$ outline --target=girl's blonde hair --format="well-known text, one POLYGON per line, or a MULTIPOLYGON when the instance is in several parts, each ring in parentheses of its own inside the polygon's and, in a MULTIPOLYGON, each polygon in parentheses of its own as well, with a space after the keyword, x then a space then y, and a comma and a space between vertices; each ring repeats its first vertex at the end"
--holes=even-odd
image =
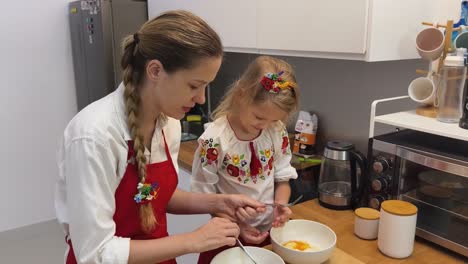
POLYGON ((232 84, 219 105, 212 114, 212 119, 215 120, 226 115, 240 106, 266 102, 268 100, 287 113, 289 117, 299 108, 299 90, 297 85, 288 89, 282 89, 277 93, 271 93, 265 89, 261 82, 262 78, 268 73, 276 73, 283 72, 281 76, 283 80, 296 83, 295 75, 292 66, 285 61, 280 59, 268 56, 259 56, 252 62, 248 66, 239 79, 232 84))
MULTIPOLYGON (((134 145, 139 179, 140 183, 145 183, 146 173, 146 158, 144 154, 145 149, 143 136, 140 131, 137 120, 140 112, 140 87, 145 75, 147 62, 154 59, 159 60, 168 74, 172 73, 182 69, 189 69, 193 67, 203 58, 218 58, 223 56, 223 51, 220 39, 216 32, 203 20, 190 12, 180 10, 167 12, 147 22, 133 35, 127 36, 123 41, 123 53, 121 64, 123 71, 123 82, 125 86, 124 94, 127 117, 127 122, 134 145)), ((147 203, 140 206, 140 216, 142 229, 149 234, 157 223, 151 203, 147 203)))

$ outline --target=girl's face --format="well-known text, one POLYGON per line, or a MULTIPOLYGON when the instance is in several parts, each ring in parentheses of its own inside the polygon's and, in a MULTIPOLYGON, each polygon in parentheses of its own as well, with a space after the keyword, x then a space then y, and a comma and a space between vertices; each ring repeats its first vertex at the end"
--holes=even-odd
POLYGON ((262 130, 268 127, 274 123, 280 120, 285 120, 288 113, 281 109, 270 101, 259 103, 254 103, 248 106, 244 107, 240 107, 239 113, 240 123, 244 131, 250 134, 258 134, 262 130))
POLYGON ((176 119, 182 119, 185 115, 196 103, 201 104, 205 104, 205 93, 207 85, 214 80, 222 62, 222 57, 217 58, 203 58, 195 66, 190 69, 179 70, 170 74, 167 73, 163 70, 160 71, 157 81, 157 85, 152 90, 151 96, 155 105, 155 108, 166 115, 176 119))

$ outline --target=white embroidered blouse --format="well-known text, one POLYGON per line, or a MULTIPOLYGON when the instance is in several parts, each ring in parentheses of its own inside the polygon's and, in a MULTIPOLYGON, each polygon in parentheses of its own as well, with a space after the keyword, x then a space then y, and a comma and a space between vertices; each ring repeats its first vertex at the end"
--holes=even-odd
MULTIPOLYGON (((116 227, 113 217, 115 210, 115 192, 121 181, 126 170, 128 149, 127 141, 131 138, 126 122, 124 98, 124 85, 120 84, 117 90, 105 97, 89 105, 74 117, 65 130, 58 154, 59 176, 55 191, 55 208, 58 221, 62 226, 66 236, 71 238, 78 263, 109 264, 121 264, 128 263, 130 248, 130 239, 122 237, 115 236, 116 227)), ((178 169, 177 160, 180 144, 181 132, 180 121, 170 118, 157 122, 155 131, 152 138, 151 149, 144 150, 150 164, 167 160, 162 132, 163 130, 175 168, 178 169)))
MULTIPOLYGON (((258 137, 249 141, 238 140, 226 117, 221 117, 212 123, 198 140, 199 145, 194 157, 192 169, 192 191, 204 193, 215 193, 244 194, 265 203, 270 203, 274 201, 274 183, 297 178, 297 171, 290 165, 291 154, 287 132, 284 125, 280 122, 262 131, 258 137), (260 162, 257 166, 252 167, 253 153, 260 162)), ((267 211, 251 224, 261 230, 267 230, 271 226, 272 216, 272 209, 267 211)))

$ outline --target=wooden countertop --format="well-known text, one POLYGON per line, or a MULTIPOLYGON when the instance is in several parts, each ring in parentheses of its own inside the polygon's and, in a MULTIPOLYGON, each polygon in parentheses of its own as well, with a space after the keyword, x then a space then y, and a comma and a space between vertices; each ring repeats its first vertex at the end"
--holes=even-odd
MULTIPOLYGON (((445 264, 458 263, 465 263, 463 257, 436 245, 418 238, 416 240, 413 254, 409 257, 405 259, 394 259, 381 254, 377 247, 377 240, 364 240, 357 238, 354 234, 354 214, 352 210, 341 211, 331 210, 320 206, 317 199, 303 202, 292 207, 293 214, 292 219, 307 219, 323 223, 333 229, 337 236, 337 247, 340 251, 341 255, 335 257, 339 259, 345 254, 349 255, 362 262, 375 264, 402 263, 432 264, 441 263, 445 264)), ((191 171, 194 153, 198 145, 197 140, 181 142, 178 161, 180 167, 186 170, 191 171)))
MULTIPOLYGON (((191 172, 194 155, 195 152, 198 146, 198 144, 197 140, 190 140, 192 141, 187 141, 181 142, 179 153, 178 162, 180 167, 190 172, 191 172)), ((296 156, 294 154, 291 163, 296 169, 300 170, 315 166, 320 164, 317 164, 306 162, 299 161, 299 158, 296 156)), ((321 156, 316 156, 318 157, 313 157, 321 160, 321 156)))
POLYGON ((181 142, 181 143, 179 151, 178 162, 179 167, 180 167, 190 172, 192 171, 192 166, 194 155, 195 152, 198 146, 198 144, 197 140, 192 140, 190 141, 181 142))
POLYGON ((415 242, 414 251, 412 255, 405 259, 394 259, 386 256, 379 251, 377 245, 377 240, 366 240, 360 239, 354 235, 354 214, 352 210, 339 211, 327 209, 319 205, 318 198, 295 205, 291 208, 293 212, 292 219, 306 219, 322 223, 330 227, 337 234, 337 246, 340 250, 365 263, 379 264, 396 263, 434 264, 439 263, 447 264, 452 263, 466 263, 464 257, 422 239, 417 238, 415 242))

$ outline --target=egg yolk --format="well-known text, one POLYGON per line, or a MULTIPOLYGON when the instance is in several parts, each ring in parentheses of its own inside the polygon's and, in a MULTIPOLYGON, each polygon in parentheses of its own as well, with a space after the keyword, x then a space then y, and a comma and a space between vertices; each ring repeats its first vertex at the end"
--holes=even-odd
POLYGON ((301 241, 292 240, 290 241, 283 243, 283 247, 284 246, 288 248, 296 250, 303 251, 307 249, 311 249, 311 247, 308 243, 301 241))

